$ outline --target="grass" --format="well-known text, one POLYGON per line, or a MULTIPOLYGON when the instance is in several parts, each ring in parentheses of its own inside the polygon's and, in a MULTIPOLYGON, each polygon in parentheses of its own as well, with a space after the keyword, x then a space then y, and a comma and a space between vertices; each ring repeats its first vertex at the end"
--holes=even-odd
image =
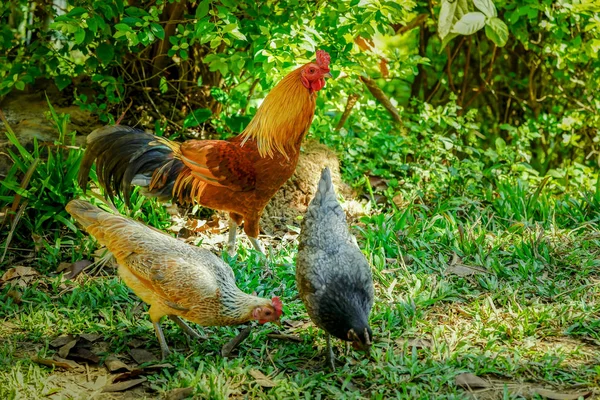
MULTIPOLYGON (((236 328, 203 328, 210 340, 192 344, 173 323, 164 321, 167 342, 178 351, 167 361, 173 366, 148 377, 143 389, 114 398, 157 398, 175 388, 192 387, 196 398, 289 398, 458 399, 467 396, 468 390, 456 384, 458 374, 469 373, 485 378, 494 385, 479 393, 478 398, 506 398, 539 397, 531 388, 545 388, 556 392, 592 390, 600 395, 600 210, 598 193, 554 197, 532 188, 500 185, 490 198, 447 198, 431 205, 416 204, 363 217, 353 225, 360 244, 373 267, 377 299, 370 319, 376 338, 371 361, 355 351, 345 354, 345 345, 335 342, 340 365, 334 374, 324 369, 324 333, 309 324, 284 328, 302 338, 301 343, 272 340, 265 335, 277 327, 268 325, 254 330, 233 358, 222 359, 219 348, 240 330, 236 328), (276 383, 274 388, 263 387, 249 374, 250 370, 259 370, 276 383)), ((62 334, 99 333, 107 348, 101 355, 126 354, 132 339, 141 339, 147 348, 158 354, 158 345, 144 307, 109 268, 97 276, 81 275, 76 282, 65 281, 59 276, 36 279, 23 290, 21 305, 6 300, 0 307, 0 398, 75 397, 73 388, 74 372, 66 373, 31 362, 33 355, 49 356, 55 351, 48 343, 62 334)), ((284 302, 284 321, 309 321, 295 290, 294 263, 297 243, 283 245, 275 240, 269 267, 265 267, 260 257, 246 245, 234 259, 229 259, 243 291, 280 295, 284 302)), ((73 233, 68 251, 81 258, 90 246, 79 245, 73 233)), ((0 295, 6 299, 8 288, 4 288, 0 295)))
MULTIPOLYGON (((478 398, 536 398, 563 393, 590 392, 600 396, 600 183, 595 191, 552 194, 547 178, 533 185, 514 179, 494 178, 472 191, 459 179, 440 184, 439 195, 421 199, 422 189, 406 190, 401 199, 412 199, 399 207, 390 203, 353 222, 353 230, 373 269, 377 297, 370 321, 376 337, 371 360, 335 341, 339 367, 335 374, 324 368, 325 334, 311 324, 295 288, 294 270, 297 241, 271 240, 268 266, 246 241, 235 258, 224 256, 235 272, 240 289, 266 297, 279 294, 284 302, 283 331, 301 337, 300 343, 270 339, 266 334, 280 328, 269 324, 253 330, 230 359, 221 357, 220 348, 241 330, 237 327, 201 329, 210 340, 192 343, 171 321, 163 321, 167 343, 176 351, 167 361, 171 364, 149 375, 143 385, 115 394, 100 393, 104 385, 114 377, 102 366, 107 356, 116 355, 135 366, 128 354, 137 345, 159 354, 158 344, 144 304, 116 277, 113 267, 85 271, 73 281, 55 272, 59 263, 91 258, 96 244, 74 227, 62 209, 68 200, 81 194, 74 179, 55 178, 60 171, 77 171, 82 150, 68 145, 74 136, 66 132, 67 117, 50 112, 61 138, 54 146, 24 148, 10 135, 18 153, 10 154, 19 160, 0 187, 0 200, 14 211, 24 209, 19 227, 13 223, 14 237, 0 272, 17 265, 31 266, 42 275, 23 278, 21 287, 0 287, 0 398, 162 398, 177 388, 191 388, 194 398, 265 398, 298 399, 342 398, 459 399, 472 395, 478 398), (92 348, 101 358, 100 365, 87 365, 85 371, 56 369, 33 362, 33 357, 51 358, 58 350, 50 344, 56 337, 68 334, 98 334, 99 338, 92 348), (487 386, 473 393, 460 381, 483 377, 487 386), (17 182, 17 177, 26 175, 28 181, 17 182), (268 380, 256 379, 259 370, 268 380)), ((160 228, 167 228, 169 214, 155 201, 147 201, 135 191, 128 214, 160 228)), ((120 212, 125 212, 122 202, 116 202, 120 212)))

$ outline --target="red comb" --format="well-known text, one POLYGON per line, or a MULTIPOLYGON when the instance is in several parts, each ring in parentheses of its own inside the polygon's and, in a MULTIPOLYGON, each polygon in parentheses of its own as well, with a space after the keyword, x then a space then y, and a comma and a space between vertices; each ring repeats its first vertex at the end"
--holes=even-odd
POLYGON ((316 55, 316 63, 320 68, 324 70, 329 71, 329 67, 330 61, 331 60, 330 56, 326 51, 322 50, 317 50, 316 55))
POLYGON ((278 318, 279 317, 282 315, 282 302, 278 296, 274 296, 273 298, 272 296, 272 304, 276 312, 278 318))

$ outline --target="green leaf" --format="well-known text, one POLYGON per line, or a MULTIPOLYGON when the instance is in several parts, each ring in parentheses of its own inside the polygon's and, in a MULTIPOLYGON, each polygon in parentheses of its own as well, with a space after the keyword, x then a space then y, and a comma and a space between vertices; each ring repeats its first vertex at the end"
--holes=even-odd
POLYGON ((17 81, 14 86, 19 90, 23 91, 25 88, 25 82, 21 81, 17 81))
POLYGON ((230 117, 225 119, 225 121, 227 125, 233 132, 237 133, 242 132, 249 123, 250 122, 252 118, 248 116, 244 116, 234 115, 230 117))
POLYGON ((492 0, 473 0, 475 7, 488 17, 496 17, 497 15, 497 11, 495 6, 492 0))
POLYGON ((496 149, 499 153, 503 152, 506 148, 506 143, 501 137, 497 137, 495 140, 496 149))
POLYGON ((163 76, 161 76, 159 84, 159 88, 160 92, 164 94, 165 93, 168 91, 168 86, 167 79, 163 76))
POLYGON ((210 0, 204 0, 199 3, 199 4, 196 10, 196 16, 195 14, 196 19, 201 19, 207 15, 209 11, 210 4, 210 0))
POLYGON ((115 29, 118 31, 121 31, 126 32, 131 31, 131 27, 128 25, 124 23, 120 23, 115 25, 115 29))
POLYGON ((212 39, 210 42, 210 47, 213 49, 217 47, 221 44, 221 40, 222 41, 220 37, 219 37, 212 39))
POLYGON ((55 82, 59 90, 61 90, 61 91, 69 85, 70 85, 72 81, 70 77, 67 75, 62 74, 56 77, 55 78, 55 82))
POLYGON ((442 43, 440 49, 440 54, 443 50, 451 40, 458 36, 458 34, 454 33, 449 33, 447 36, 446 35, 442 41, 442 43))
POLYGON ((441 39, 444 39, 450 32, 453 23, 455 11, 458 3, 457 1, 442 0, 442 3, 438 20, 438 32, 441 39))
POLYGON ((66 17, 77 17, 87 12, 88 11, 84 8, 80 7, 76 7, 74 8, 66 14, 66 17))
POLYGON ((207 120, 212 116, 212 112, 209 109, 203 108, 195 110, 186 117, 183 124, 183 128, 194 127, 199 125, 207 120))
POLYGON ((86 19, 86 22, 88 27, 91 31, 95 33, 97 31, 98 27, 98 25, 97 16, 94 16, 94 17, 86 19))
POLYGON ((476 32, 485 26, 485 15, 480 12, 471 12, 464 15, 453 27, 451 32, 463 35, 470 35, 476 32))
POLYGON ((86 60, 85 59, 85 64, 88 68, 93 70, 97 68, 98 66, 98 59, 95 57, 91 57, 86 60))
POLYGON ((106 64, 111 61, 114 57, 114 47, 106 43, 102 43, 97 47, 96 52, 96 57, 102 61, 102 63, 106 64))
POLYGON ((85 30, 81 28, 80 29, 76 31, 74 35, 75 41, 76 44, 80 44, 84 42, 85 38, 85 30))
POLYGON ((165 32, 162 26, 157 23, 152 23, 150 26, 151 31, 155 36, 161 40, 164 40, 165 36, 165 32))
POLYGON ((485 32, 487 37, 491 40, 499 47, 503 47, 507 42, 509 34, 508 27, 503 21, 498 18, 494 17, 489 19, 485 27, 485 32))
POLYGON ((181 59, 185 61, 186 60, 188 60, 189 56, 188 57, 188 52, 186 50, 182 49, 179 52, 181 59))

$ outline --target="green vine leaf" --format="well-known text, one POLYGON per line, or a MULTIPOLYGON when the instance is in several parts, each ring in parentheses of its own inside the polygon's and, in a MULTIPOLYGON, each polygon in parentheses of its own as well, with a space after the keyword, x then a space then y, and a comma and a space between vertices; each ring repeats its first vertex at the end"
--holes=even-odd
POLYGON ((503 21, 498 18, 494 17, 489 19, 486 24, 485 29, 486 36, 491 40, 499 47, 503 47, 507 43, 509 32, 507 25, 503 21))
POLYGON ((495 6, 492 0, 473 0, 473 2, 476 8, 485 14, 485 16, 490 18, 494 17, 497 17, 497 11, 495 6))
POLYGON ((476 32, 485 26, 485 20, 486 18, 484 14, 480 12, 471 12, 464 15, 454 26, 451 32, 463 35, 470 35, 476 32))

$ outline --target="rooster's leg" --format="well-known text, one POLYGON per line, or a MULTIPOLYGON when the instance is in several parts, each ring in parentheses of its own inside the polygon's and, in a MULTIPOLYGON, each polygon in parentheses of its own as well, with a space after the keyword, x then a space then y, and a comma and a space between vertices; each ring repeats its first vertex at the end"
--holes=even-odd
POLYGON ((259 225, 260 215, 254 214, 244 218, 244 230, 251 242, 253 246, 256 250, 264 255, 266 255, 264 248, 261 243, 258 239, 260 228, 259 230, 259 225))
POLYGON ((238 224, 237 223, 231 216, 229 219, 229 227, 228 244, 228 248, 227 252, 231 257, 235 256, 236 252, 236 240, 238 224))
POLYGON ((194 339, 199 340, 206 340, 207 338, 202 336, 199 334, 193 329, 183 320, 178 316, 174 315, 169 315, 169 318, 173 321, 189 336, 194 339))
POLYGON ((157 322, 153 322, 153 324, 159 343, 161 350, 163 360, 164 359, 168 357, 171 353, 168 347, 159 321, 155 321, 157 322))
POLYGON ((253 246, 256 250, 264 255, 265 253, 266 255, 265 250, 258 238, 253 237, 249 237, 250 240, 253 246))
POLYGON ((327 353, 326 358, 327 362, 333 371, 335 371, 335 358, 331 345, 331 335, 327 333, 326 337, 327 343, 327 353))

